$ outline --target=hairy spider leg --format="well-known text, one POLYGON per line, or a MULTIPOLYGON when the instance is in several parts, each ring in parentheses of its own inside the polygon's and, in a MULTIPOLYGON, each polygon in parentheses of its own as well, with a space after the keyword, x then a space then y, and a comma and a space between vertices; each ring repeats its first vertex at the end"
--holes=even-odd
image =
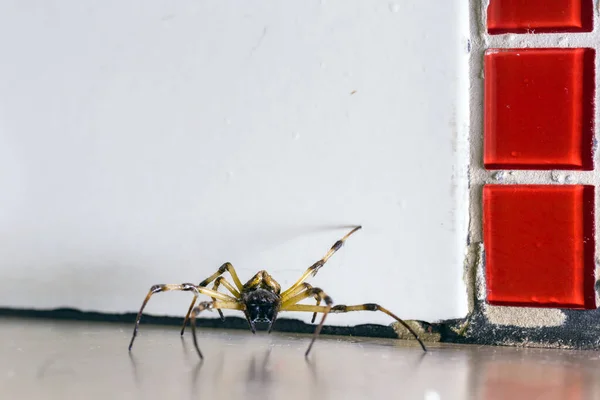
MULTIPOLYGON (((214 284, 211 290, 218 291, 218 289, 221 284, 227 288, 234 297, 239 299, 240 297, 240 292, 238 292, 236 288, 228 282, 224 276, 219 276, 216 280, 215 278, 214 284)), ((225 319, 223 313, 221 309, 217 309, 217 310, 222 321, 226 320, 225 319)), ((218 299, 212 298, 213 301, 216 301, 218 299)), ((195 302, 195 298, 192 304, 192 306, 195 302)), ((190 311, 189 309, 188 312, 190 311)))
MULTIPOLYGON (((228 282, 224 276, 219 276, 214 282, 212 289, 214 291, 218 291, 219 286, 222 284, 227 288, 234 297, 239 299, 240 294, 235 287, 228 282)), ((186 318, 182 327, 180 334, 183 335, 184 331, 186 325, 192 310, 198 297, 199 296, 195 294, 192 302, 190 306, 186 315, 186 318)), ((217 309, 217 310, 222 321, 226 320, 221 310, 222 309, 217 309)), ((216 301, 217 299, 213 297, 212 300, 216 301)))
POLYGON ((230 301, 234 302, 238 300, 230 296, 208 289, 209 288, 200 287, 190 283, 185 283, 181 284, 160 284, 152 286, 142 304, 137 316, 131 340, 129 346, 129 350, 131 351, 132 346, 138 331, 140 321, 144 309, 152 295, 160 292, 176 290, 179 291, 193 291, 196 297, 200 294, 204 294, 223 301, 230 301))
POLYGON ((212 275, 201 282, 198 286, 205 286, 226 272, 229 272, 232 278, 234 283, 239 291, 242 291, 243 286, 233 266, 230 262, 226 262, 212 275))
POLYGON ((267 287, 272 290, 275 294, 279 295, 281 288, 278 282, 275 281, 265 270, 261 270, 244 285, 242 291, 247 291, 259 287, 263 285, 267 287))
POLYGON ((321 321, 315 330, 311 341, 305 354, 307 357, 324 324, 326 317, 332 308, 333 302, 331 298, 320 288, 310 288, 295 296, 284 301, 281 306, 281 311, 305 311, 322 312, 323 314, 321 321), (305 299, 317 295, 321 300, 325 302, 326 306, 298 305, 297 303, 305 299), (300 307, 297 310, 296 307, 300 307), (305 309, 301 307, 306 307, 305 309))
POLYGON ((224 276, 219 276, 215 281, 213 288, 216 292, 218 288, 221 284, 227 288, 235 298, 239 298, 240 296, 240 292, 230 283, 227 280, 224 276))
POLYGON ((193 342, 200 359, 203 359, 203 355, 200 349, 197 341, 196 324, 196 319, 200 312, 205 310, 218 309, 223 309, 244 310, 245 306, 241 303, 229 301, 213 301, 211 302, 202 302, 197 305, 193 310, 191 314, 191 324, 193 336, 193 342))
POLYGON ((307 279, 311 276, 315 276, 320 268, 330 259, 333 254, 343 246, 348 237, 363 227, 357 226, 335 243, 325 255, 323 258, 318 261, 308 268, 297 282, 296 282, 289 288, 282 293, 284 297, 290 292, 294 290, 299 286, 307 279))
MULTIPOLYGON (((230 262, 226 262, 212 275, 201 282, 198 286, 202 287, 206 286, 226 272, 229 272, 236 287, 241 293, 243 286, 233 266, 230 262)), ((183 335, 188 322, 190 318, 191 313, 197 300, 197 294, 193 299, 188 309, 188 311, 184 319, 180 333, 182 335, 183 335)), ((222 319, 223 317, 222 312, 219 312, 222 319)))
MULTIPOLYGON (((403 320, 385 308, 377 304, 371 303, 350 306, 342 305, 337 305, 333 307, 316 306, 299 304, 290 304, 285 307, 285 311, 321 312, 325 314, 330 313, 342 313, 354 311, 380 311, 392 317, 406 328, 415 338, 419 343, 423 350, 427 351, 426 347, 418 336, 410 326, 403 320)), ((306 353, 307 356, 318 334, 315 330, 315 334, 306 353)), ((281 311, 284 311, 283 306, 281 311)))
MULTIPOLYGON (((282 297, 282 301, 285 301, 290 298, 308 289, 312 289, 314 287, 313 286, 305 282, 304 282, 286 295, 282 297)), ((319 306, 321 302, 321 298, 317 295, 315 295, 316 305, 319 306)), ((315 323, 314 322, 318 313, 314 312, 311 321, 311 323, 315 323)))

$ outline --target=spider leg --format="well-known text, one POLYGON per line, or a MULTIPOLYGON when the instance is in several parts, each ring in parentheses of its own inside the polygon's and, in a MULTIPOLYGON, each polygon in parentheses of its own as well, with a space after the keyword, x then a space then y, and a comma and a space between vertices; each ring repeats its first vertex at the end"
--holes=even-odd
POLYGON ((232 278, 234 283, 239 291, 242 291, 243 285, 240 280, 232 264, 228 262, 226 262, 212 275, 200 283, 198 286, 206 286, 214 280, 226 272, 229 272, 232 278))
MULTIPOLYGON (((232 264, 228 262, 226 262, 212 275, 201 282, 198 286, 205 287, 213 281, 217 279, 226 272, 229 272, 235 285, 238 291, 237 295, 226 285, 222 282, 224 286, 228 287, 228 288, 236 298, 239 298, 239 292, 243 290, 243 285, 240 280, 232 264)), ((189 307, 186 315, 183 322, 180 334, 183 335, 193 309, 197 299, 197 296, 195 296, 192 301, 189 307)), ((219 312, 222 319, 224 318, 222 313, 220 310, 219 312)))
MULTIPOLYGON (((312 317, 311 320, 311 324, 315 322, 317 314, 317 312, 314 312, 312 317)), ((319 297, 316 302, 316 305, 317 307, 320 306, 321 300, 319 297)))
POLYGON ((324 291, 319 288, 311 288, 281 303, 281 311, 313 311, 314 313, 321 312, 323 313, 322 319, 314 332, 313 337, 304 356, 308 356, 311 349, 323 326, 328 313, 332 310, 333 301, 324 291), (309 297, 315 296, 316 294, 319 298, 319 299, 325 302, 326 306, 315 305, 317 306, 307 305, 303 305, 295 304, 309 297))
POLYGON ((196 319, 200 312, 205 310, 218 309, 227 309, 242 310, 245 308, 244 305, 236 301, 213 301, 211 302, 202 302, 197 305, 193 310, 191 314, 191 324, 193 336, 193 342, 200 359, 203 359, 203 356, 198 345, 197 339, 196 328, 196 319))
POLYGON ((132 337, 129 346, 129 351, 131 351, 132 346, 138 331, 141 318, 143 311, 152 295, 160 292, 176 290, 179 291, 194 291, 195 298, 200 294, 205 294, 217 299, 228 302, 230 301, 234 302, 238 300, 228 295, 211 290, 207 288, 197 286, 191 283, 184 283, 182 284, 163 284, 153 285, 150 289, 142 304, 142 305, 137 315, 132 337))
MULTIPOLYGON (((219 286, 222 284, 237 298, 239 298, 240 294, 235 287, 230 284, 224 276, 219 276, 214 282, 212 289, 214 291, 218 291, 219 286)), ((183 335, 186 326, 193 308, 198 297, 198 295, 195 295, 189 308, 183 323, 180 334, 183 335)), ((224 321, 225 318, 221 310, 222 309, 217 309, 217 310, 222 321, 224 321)), ((212 300, 216 301, 217 299, 213 297, 212 300)))
POLYGON ((295 289, 303 283, 307 279, 311 276, 315 276, 319 269, 330 259, 333 254, 343 246, 348 237, 361 228, 361 226, 357 226, 335 243, 325 255, 324 257, 315 263, 307 269, 298 281, 285 291, 281 294, 284 296, 295 289))
POLYGON ((305 290, 298 290, 297 294, 293 296, 289 296, 281 301, 281 309, 284 309, 288 306, 299 303, 301 301, 309 297, 314 297, 317 301, 324 300, 325 297, 328 297, 322 289, 316 288, 311 285, 307 283, 303 283, 300 287, 305 290))
MULTIPOLYGON (((427 351, 426 347, 418 336, 410 326, 403 320, 388 310, 377 304, 370 303, 366 304, 349 306, 343 305, 337 305, 333 307, 317 306, 298 304, 291 304, 285 307, 285 311, 321 312, 325 314, 330 313, 342 313, 354 311, 380 311, 392 317, 406 328, 415 338, 419 343, 423 350, 427 351)), ((306 354, 307 355, 317 335, 316 333, 306 354)), ((282 312, 284 309, 282 306, 282 312)))
POLYGON ((278 282, 277 282, 269 275, 267 271, 261 270, 252 277, 244 286, 244 290, 248 290, 260 287, 261 285, 265 285, 269 288, 275 293, 279 294, 281 292, 281 288, 278 282))
POLYGON ((281 296, 281 302, 285 301, 290 298, 308 289, 312 289, 314 287, 308 283, 304 282, 303 282, 292 290, 289 291, 281 296))
MULTIPOLYGON (((282 301, 284 301, 302 292, 307 289, 313 289, 312 285, 308 284, 309 283, 304 282, 286 295, 286 296, 282 297, 282 301)), ((316 305, 319 306, 321 302, 321 298, 317 295, 315 295, 316 305)), ((314 312, 311 321, 313 324, 315 320, 318 312, 314 312)))
MULTIPOLYGON (((212 290, 217 291, 218 291, 218 289, 221 284, 227 288, 233 295, 236 299, 240 297, 240 292, 228 282, 224 276, 219 276, 214 282, 214 284, 212 290)), ((221 309, 217 309, 218 312, 222 321, 225 319, 221 309)), ((212 298, 213 301, 216 301, 216 298, 212 298)), ((195 298, 192 304, 192 307, 195 302, 195 298)), ((191 307, 189 311, 188 309, 188 314, 191 310, 191 307)), ((185 323, 184 321, 184 325, 185 327, 185 323)))

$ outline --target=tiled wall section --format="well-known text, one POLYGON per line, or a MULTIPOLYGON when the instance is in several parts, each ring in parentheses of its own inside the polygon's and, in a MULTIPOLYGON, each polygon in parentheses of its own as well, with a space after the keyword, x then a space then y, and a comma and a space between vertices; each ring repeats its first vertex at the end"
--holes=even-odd
MULTIPOLYGON (((518 183, 485 185, 483 192, 483 234, 486 257, 486 276, 487 302, 494 305, 558 308, 591 309, 596 307, 594 283, 595 277, 594 185, 535 185, 518 183)), ((484 149, 483 162, 486 169, 543 170, 593 170, 595 75, 595 48, 524 48, 508 49, 488 48, 484 56, 484 149)), ((487 12, 488 34, 559 32, 588 32, 592 30, 592 0, 491 0, 487 12)))

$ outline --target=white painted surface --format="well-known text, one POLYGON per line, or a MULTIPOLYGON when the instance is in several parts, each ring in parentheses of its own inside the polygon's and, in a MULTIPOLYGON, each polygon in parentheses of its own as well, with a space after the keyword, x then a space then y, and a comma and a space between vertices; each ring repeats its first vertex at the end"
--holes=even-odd
MULTIPOLYGON (((466 37, 468 30, 465 7, 458 1, 301 1, 278 3, 263 1, 39 1, 1 2, 0 7, 0 45, 4 62, 0 63, 0 274, 0 306, 46 308, 66 306, 109 312, 136 311, 151 284, 199 282, 225 261, 232 261, 244 281, 260 269, 266 269, 287 286, 347 231, 342 225, 360 224, 364 226, 312 281, 327 291, 337 303, 381 302, 402 317, 432 320, 466 315, 466 290, 462 280, 467 211, 466 178, 466 37)), ((156 314, 184 315, 190 293, 156 295, 146 311, 156 314)), ((330 323, 392 322, 384 314, 356 313, 331 316, 330 323)))

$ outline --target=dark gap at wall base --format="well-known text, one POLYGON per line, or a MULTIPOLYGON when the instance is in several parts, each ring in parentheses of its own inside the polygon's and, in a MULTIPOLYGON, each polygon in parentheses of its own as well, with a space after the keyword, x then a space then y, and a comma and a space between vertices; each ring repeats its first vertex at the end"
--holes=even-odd
MULTIPOLYGON (((600 309, 583 311, 575 310, 562 310, 568 317, 563 325, 554 327, 545 327, 525 328, 514 326, 497 325, 489 323, 479 304, 476 310, 468 318, 447 320, 434 323, 415 321, 424 332, 439 335, 439 342, 461 344, 488 345, 596 350, 600 349, 600 309), (463 327, 468 322, 467 329, 463 327)), ((90 322, 130 324, 132 329, 136 317, 135 313, 114 314, 94 312, 86 312, 68 308, 47 310, 0 308, 0 317, 5 317, 70 321, 86 321, 90 322)), ((371 324, 352 326, 324 326, 321 333, 328 335, 382 338, 398 338, 397 332, 390 326, 371 324)), ((249 330, 248 323, 244 318, 227 316, 223 322, 218 318, 197 320, 197 327, 221 329, 249 330)), ((293 319, 281 318, 276 321, 272 331, 278 332, 312 334, 316 325, 293 319)), ((181 326, 184 317, 157 316, 145 314, 141 321, 141 325, 181 326)), ((260 332, 266 330, 266 325, 259 328, 260 332)))
POLYGON ((600 309, 586 310, 560 309, 566 316, 565 322, 559 326, 522 327, 510 325, 498 325, 490 323, 483 311, 484 303, 480 302, 474 312, 468 317, 469 323, 469 328, 464 336, 456 336, 452 342, 470 344, 511 346, 541 348, 557 348, 579 350, 600 350, 600 309))
MULTIPOLYGON (((122 323, 131 324, 132 330, 136 317, 135 313, 114 314, 94 312, 85 312, 69 308, 63 308, 47 310, 0 308, 0 317, 9 317, 35 319, 45 319, 69 321, 82 321, 112 323, 122 323)), ((353 336, 384 338, 397 338, 397 335, 392 327, 373 324, 366 324, 353 326, 324 326, 321 333, 330 335, 353 336)), ((197 320, 197 327, 212 328, 250 330, 247 322, 244 318, 227 316, 223 322, 218 318, 201 318, 197 320)), ((275 323, 272 331, 292 333, 313 333, 316 326, 293 319, 280 318, 275 323)), ((145 314, 139 325, 152 325, 181 326, 184 317, 157 316, 145 314)), ((266 330, 266 323, 262 326, 256 326, 261 331, 266 330)))

